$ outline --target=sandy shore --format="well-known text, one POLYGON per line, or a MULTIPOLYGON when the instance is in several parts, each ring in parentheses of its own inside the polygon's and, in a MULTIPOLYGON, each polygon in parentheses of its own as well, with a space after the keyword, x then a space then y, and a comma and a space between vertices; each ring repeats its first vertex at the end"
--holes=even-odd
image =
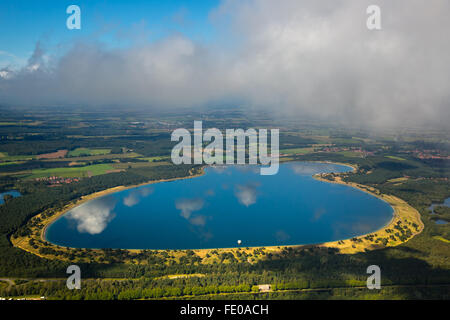
MULTIPOLYGON (((198 249, 193 249, 200 257, 204 257, 213 250, 221 252, 232 252, 237 250, 241 250, 251 252, 256 249, 263 249, 269 252, 278 252, 283 248, 289 247, 294 248, 301 248, 314 246, 321 247, 336 248, 341 253, 353 253, 362 252, 375 249, 384 248, 385 246, 366 238, 389 238, 392 234, 386 230, 393 229, 397 223, 410 227, 413 235, 405 241, 395 240, 390 240, 386 246, 395 246, 407 241, 422 231, 424 226, 417 211, 402 200, 393 196, 385 195, 381 194, 376 190, 370 187, 353 183, 344 182, 337 173, 335 181, 331 181, 320 177, 320 173, 313 176, 317 180, 325 182, 342 184, 350 186, 372 195, 390 204, 394 211, 392 219, 388 224, 376 231, 349 239, 346 239, 324 243, 300 245, 289 245, 254 247, 242 247, 224 248, 198 249), (416 231, 412 226, 413 222, 420 227, 416 231)), ((200 174, 171 179, 163 179, 130 186, 120 186, 108 189, 85 196, 74 203, 68 205, 47 219, 41 219, 44 226, 40 231, 40 239, 46 242, 46 232, 49 226, 60 217, 75 207, 94 199, 117 192, 142 186, 158 183, 198 177, 206 173, 203 166, 200 174)), ((27 243, 27 239, 16 238, 18 239, 11 239, 13 244, 22 249, 41 256, 36 250, 31 248, 27 243)), ((325 161, 308 161, 310 162, 336 164, 347 166, 357 170, 355 165, 325 161)), ((132 252, 138 252, 143 251, 140 249, 126 249, 132 252)), ((154 250, 157 251, 166 251, 164 250, 154 250)), ((41 216, 40 214, 35 217, 41 216)))
POLYGON ((403 200, 394 196, 382 194, 377 190, 371 187, 351 182, 344 182, 338 174, 334 181, 321 178, 320 174, 312 176, 316 179, 325 182, 346 185, 360 190, 378 198, 390 204, 394 211, 391 220, 384 226, 376 231, 352 238, 319 244, 320 246, 334 248, 338 248, 341 253, 355 253, 373 249, 392 246, 396 246, 406 242, 416 235, 423 231, 424 225, 420 217, 420 213, 403 200), (395 226, 399 223, 410 228, 412 234, 406 241, 396 240, 390 240, 386 246, 374 243, 366 238, 372 236, 375 238, 388 238, 393 234, 386 230, 395 230, 395 226), (411 226, 415 223, 418 227, 417 231, 411 226), (357 239, 356 241, 352 241, 352 239, 357 239))

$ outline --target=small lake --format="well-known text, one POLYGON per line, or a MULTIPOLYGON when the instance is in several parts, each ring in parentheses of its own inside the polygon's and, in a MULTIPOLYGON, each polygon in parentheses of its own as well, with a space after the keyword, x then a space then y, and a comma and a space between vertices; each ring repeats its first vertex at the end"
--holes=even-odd
POLYGON ((11 191, 5 191, 7 192, 0 193, 0 205, 4 203, 4 196, 6 195, 10 195, 15 198, 16 197, 22 196, 21 195, 21 193, 17 191, 13 190, 9 190, 11 191))
POLYGON ((431 212, 431 214, 435 214, 434 209, 437 206, 445 206, 450 207, 450 197, 446 199, 445 199, 443 203, 441 204, 437 204, 435 203, 433 204, 428 208, 431 212))
MULTIPOLYGON (((431 212, 431 214, 435 214, 435 212, 434 210, 436 206, 443 206, 450 207, 450 197, 446 199, 445 199, 443 203, 441 204, 433 204, 428 208, 431 212)), ((448 224, 448 221, 440 219, 436 219, 438 220, 434 220, 435 223, 439 225, 443 225, 448 224)))
POLYGON ((311 175, 323 172, 344 172, 352 170, 349 166, 308 162, 281 163, 278 174, 271 176, 260 176, 258 166, 208 167, 204 176, 143 186, 122 191, 91 200, 69 211, 48 227, 46 235, 47 240, 57 245, 89 248, 181 249, 236 247, 239 239, 244 247, 322 243, 361 235, 377 230, 387 224, 392 217, 393 209, 389 204, 373 196, 352 187, 315 180, 311 175))

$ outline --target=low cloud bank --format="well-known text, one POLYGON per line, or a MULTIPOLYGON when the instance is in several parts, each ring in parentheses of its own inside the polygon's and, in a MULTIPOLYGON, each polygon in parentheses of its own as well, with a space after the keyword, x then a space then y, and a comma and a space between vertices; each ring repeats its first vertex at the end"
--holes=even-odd
POLYGON ((174 35, 149 44, 141 44, 125 48, 109 48, 95 41, 80 42, 62 56, 48 58, 39 42, 26 67, 19 70, 0 69, 0 103, 11 105, 45 105, 140 106, 144 108, 206 107, 212 103, 233 104, 255 109, 271 110, 274 117, 293 114, 318 117, 368 125, 429 124, 446 126, 450 117, 450 38, 447 33, 450 28, 450 1, 436 0, 431 3, 422 0, 394 1, 378 0, 377 4, 381 7, 382 31, 369 31, 366 27, 366 9, 373 1, 303 0, 270 1, 266 0, 223 1, 211 14, 211 20, 218 31, 211 43, 198 43, 182 35, 174 35))

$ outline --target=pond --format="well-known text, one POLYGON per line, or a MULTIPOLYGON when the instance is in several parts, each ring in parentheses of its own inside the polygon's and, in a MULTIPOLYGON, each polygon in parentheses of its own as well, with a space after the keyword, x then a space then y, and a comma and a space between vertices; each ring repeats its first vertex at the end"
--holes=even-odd
POLYGON ((445 206, 450 207, 450 197, 446 199, 445 199, 443 203, 441 204, 434 203, 428 208, 431 212, 431 214, 435 214, 434 209, 437 206, 445 206))
MULTIPOLYGON (((450 207, 450 197, 446 199, 445 199, 443 203, 441 204, 437 204, 435 203, 433 204, 428 208, 431 212, 431 214, 435 214, 435 210, 434 212, 435 207, 439 206, 443 206, 450 207)), ((443 225, 448 223, 448 221, 441 219, 437 219, 435 220, 434 220, 436 224, 443 225)))
POLYGON ((13 197, 17 197, 21 196, 21 193, 15 190, 11 190, 9 191, 5 191, 7 192, 0 193, 0 205, 4 203, 4 197, 5 195, 9 195, 13 197))
POLYGON ((237 247, 239 239, 242 246, 271 246, 320 243, 353 237, 378 230, 390 221, 394 210, 390 205, 374 196, 349 186, 319 181, 311 176, 316 173, 327 172, 345 172, 353 169, 349 167, 335 164, 306 162, 281 163, 278 174, 271 176, 260 176, 258 166, 207 167, 204 175, 196 178, 156 183, 125 190, 91 200, 69 211, 48 227, 46 234, 47 240, 57 245, 88 248, 169 249, 185 249, 237 247))

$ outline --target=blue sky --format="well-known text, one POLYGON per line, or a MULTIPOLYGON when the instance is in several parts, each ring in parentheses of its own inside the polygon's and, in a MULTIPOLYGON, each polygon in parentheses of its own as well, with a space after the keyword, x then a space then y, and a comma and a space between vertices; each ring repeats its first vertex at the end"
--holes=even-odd
POLYGON ((74 0, 70 1, 52 0, 1 0, 0 5, 0 68, 10 65, 17 66, 25 64, 34 49, 35 45, 39 41, 46 52, 54 53, 69 47, 72 42, 81 39, 92 39, 99 40, 111 46, 127 46, 133 41, 153 41, 165 36, 175 33, 180 33, 196 41, 205 42, 211 40, 214 29, 209 20, 209 12, 219 5, 219 0, 192 1, 172 0, 168 1, 158 0, 148 0, 128 1, 124 0, 102 1, 86 1, 74 0), (82 30, 67 30, 66 25, 66 20, 68 16, 65 9, 72 4, 76 4, 81 8, 82 30), (137 35, 141 38, 131 39, 137 35))

